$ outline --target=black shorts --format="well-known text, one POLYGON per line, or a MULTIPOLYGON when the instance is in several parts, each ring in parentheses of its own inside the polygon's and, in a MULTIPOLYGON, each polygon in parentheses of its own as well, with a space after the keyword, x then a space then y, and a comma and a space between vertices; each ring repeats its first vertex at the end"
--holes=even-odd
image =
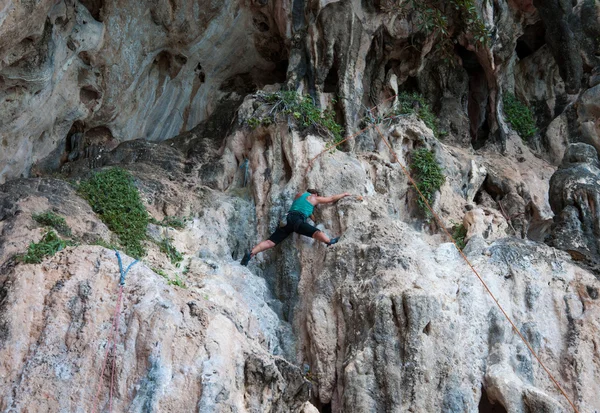
POLYGON ((269 240, 273 242, 277 245, 287 238, 291 233, 295 232, 308 237, 312 237, 319 230, 306 222, 306 218, 303 214, 297 213, 288 213, 287 218, 287 225, 278 227, 276 231, 270 236, 269 240))

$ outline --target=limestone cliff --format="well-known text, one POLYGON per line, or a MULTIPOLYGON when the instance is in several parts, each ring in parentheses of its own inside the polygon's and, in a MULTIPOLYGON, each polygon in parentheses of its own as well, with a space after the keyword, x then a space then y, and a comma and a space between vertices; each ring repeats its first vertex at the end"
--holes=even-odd
MULTIPOLYGON (((595 1, 547 1, 237 0, 207 1, 11 0, 0 11, 0 411, 247 412, 557 412, 573 410, 501 312, 443 229, 448 229, 467 245, 462 250, 525 338, 580 412, 600 411, 599 295, 600 227, 599 110, 600 5, 595 1), (82 184, 96 173, 116 167, 128 170, 152 221, 147 225, 141 260, 129 272, 115 328, 120 272, 110 243, 124 250, 116 231, 82 193, 82 184), (315 224, 329 234, 343 237, 331 248, 296 235, 242 267, 238 262, 245 251, 274 231, 297 191, 312 187, 327 195, 349 191, 353 196, 317 209, 315 224), (416 154, 425 150, 444 175, 443 184, 429 195, 439 223, 427 211, 385 141, 413 174, 416 154), (47 211, 67 220, 69 245, 38 263, 24 263, 23 254, 48 233, 38 214, 47 211), (354 136, 336 149, 330 145, 345 136, 354 136)), ((134 260, 121 252, 126 265, 134 260)))

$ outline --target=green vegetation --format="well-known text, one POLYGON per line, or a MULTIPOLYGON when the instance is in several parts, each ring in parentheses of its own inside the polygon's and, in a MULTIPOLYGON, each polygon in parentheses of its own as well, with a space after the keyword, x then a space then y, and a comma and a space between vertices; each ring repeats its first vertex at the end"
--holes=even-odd
POLYGON ((438 137, 437 119, 431 110, 430 106, 424 98, 423 96, 417 93, 409 93, 403 92, 398 95, 398 110, 399 114, 409 114, 416 113, 421 120, 433 131, 435 136, 438 137))
MULTIPOLYGON (((445 181, 445 177, 442 169, 436 160, 433 152, 425 148, 421 148, 412 152, 411 169, 418 188, 419 190, 427 200, 427 202, 431 205, 435 194, 441 187, 445 181)), ((422 198, 419 196, 416 200, 427 218, 431 218, 431 214, 422 198)))
POLYGON ((108 249, 113 250, 118 249, 117 246, 109 242, 106 242, 104 239, 100 238, 96 238, 91 245, 96 245, 101 246, 108 249))
POLYGON ((174 216, 166 216, 161 222, 152 217, 149 217, 149 222, 153 224, 177 229, 181 229, 185 228, 185 223, 186 219, 174 216))
POLYGON ((62 250, 67 246, 71 246, 75 244, 71 241, 62 239, 52 230, 45 233, 39 243, 30 243, 27 253, 19 258, 20 261, 29 264, 40 264, 45 257, 53 256, 57 252, 62 250))
POLYGON ((438 130, 436 117, 433 113, 429 104, 421 94, 415 92, 411 93, 403 92, 397 95, 398 105, 394 110, 376 117, 369 111, 363 121, 364 124, 379 123, 390 123, 405 115, 416 114, 433 132, 435 137, 442 135, 438 130))
POLYGON ((505 93, 503 97, 503 108, 506 118, 513 128, 519 135, 524 140, 533 136, 537 133, 537 129, 531 110, 511 93, 505 93))
POLYGON ((58 231, 59 234, 66 236, 71 236, 71 230, 63 217, 58 215, 51 211, 47 211, 42 213, 31 215, 34 220, 42 225, 47 226, 53 228, 58 231))
POLYGON ((168 285, 173 285, 177 286, 181 288, 187 288, 186 284, 185 283, 182 278, 178 277, 180 276, 176 274, 174 279, 172 279, 161 269, 157 269, 159 268, 151 267, 152 271, 161 276, 166 280, 168 285))
POLYGON ((459 224, 452 222, 453 225, 451 229, 452 233, 451 234, 454 239, 456 242, 456 244, 460 250, 463 250, 466 245, 465 238, 467 234, 467 231, 463 224, 459 224))
POLYGON ((177 286, 181 288, 187 288, 187 287, 184 281, 177 275, 176 275, 174 279, 169 279, 167 284, 177 286))
POLYGON ((182 254, 173 246, 168 238, 164 238, 159 245, 160 251, 166 254, 170 260, 172 264, 177 265, 183 260, 182 254))
POLYGON ((434 32, 436 36, 436 52, 440 53, 444 61, 454 64, 454 47, 457 37, 464 32, 476 47, 488 45, 489 32, 484 23, 478 14, 475 0, 397 0, 391 0, 381 8, 386 12, 396 14, 401 18, 405 18, 412 14, 412 20, 416 25, 418 30, 428 36, 434 32), (450 30, 449 22, 451 22, 456 30, 450 30))
POLYGON ((269 125, 275 122, 278 115, 282 114, 286 115, 287 119, 295 122, 302 129, 312 127, 319 133, 332 138, 335 143, 342 141, 343 127, 335 121, 335 111, 328 109, 322 111, 316 106, 312 98, 306 95, 300 95, 294 91, 281 91, 273 93, 256 95, 261 100, 266 104, 271 105, 271 108, 267 115, 259 118, 253 117, 247 120, 248 125, 253 128, 263 125, 269 125))
POLYGON ((141 200, 130 173, 120 168, 114 168, 94 174, 90 179, 81 183, 79 187, 79 192, 90 204, 92 208, 99 216, 109 229, 117 235, 124 251, 132 257, 139 258, 146 254, 142 242, 146 237, 146 230, 149 219, 148 214, 141 200))

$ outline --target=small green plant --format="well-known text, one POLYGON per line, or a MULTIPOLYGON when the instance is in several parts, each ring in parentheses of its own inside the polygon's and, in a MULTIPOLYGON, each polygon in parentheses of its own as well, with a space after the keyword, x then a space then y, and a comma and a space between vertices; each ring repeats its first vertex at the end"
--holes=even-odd
POLYGON ((421 120, 431 129, 436 137, 438 136, 437 119, 431 110, 430 106, 423 96, 415 92, 413 93, 409 93, 403 92, 398 95, 398 107, 397 112, 400 114, 405 114, 416 113, 421 120))
POLYGON ((120 242, 126 253, 136 258, 140 258, 146 253, 141 241, 146 240, 146 230, 149 220, 148 214, 140 198, 139 193, 133 182, 133 178, 130 173, 120 168, 113 168, 95 174, 89 179, 81 183, 79 187, 79 192, 90 204, 93 209, 107 226, 112 231, 118 236, 120 242))
POLYGON ((183 288, 187 288, 187 287, 185 283, 182 278, 178 277, 180 276, 176 274, 174 279, 171 279, 162 269, 154 268, 156 267, 151 267, 152 271, 164 278, 167 282, 168 285, 174 285, 183 288))
POLYGON ((452 222, 451 234, 454 239, 456 242, 456 244, 460 250, 463 250, 466 245, 465 238, 467 234, 467 231, 463 224, 459 224, 452 222))
POLYGON ((363 120, 363 124, 380 123, 390 123, 405 115, 416 114, 433 132, 435 137, 439 137, 440 133, 437 126, 437 118, 433 113, 429 104, 421 94, 415 92, 411 93, 403 92, 397 95, 398 102, 396 108, 382 115, 374 116, 369 109, 367 115, 363 120))
POLYGON ((276 93, 260 94, 256 97, 272 107, 267 115, 260 118, 253 117, 247 120, 248 125, 253 128, 262 125, 266 126, 275 122, 278 114, 282 114, 286 115, 288 119, 294 122, 302 129, 313 127, 321 134, 332 137, 333 141, 337 143, 343 139, 343 127, 335 121, 335 113, 332 109, 327 109, 323 111, 316 106, 312 98, 306 95, 300 95, 294 91, 281 91, 276 93))
POLYGON ((171 244, 171 240, 165 237, 159 245, 160 251, 166 254, 169 258, 172 264, 177 265, 183 260, 182 254, 171 244))
POLYGON ((177 286, 181 288, 187 288, 185 283, 177 274, 174 279, 170 279, 168 282, 169 285, 172 285, 177 286))
POLYGON ((174 216, 167 216, 161 221, 156 220, 155 218, 150 216, 149 219, 149 223, 165 227, 169 227, 179 229, 185 228, 185 224, 186 218, 182 218, 174 216))
POLYGON ((43 225, 54 228, 60 234, 66 236, 71 236, 71 230, 67 224, 64 218, 51 211, 47 211, 39 214, 33 214, 32 217, 35 221, 43 225))
POLYGON ((152 271, 166 279, 168 282, 169 278, 168 275, 161 269, 155 267, 151 267, 152 271))
POLYGON ((531 110, 511 93, 505 93, 503 97, 503 104, 504 112, 508 121, 521 138, 525 140, 533 136, 537 133, 537 129, 531 110))
POLYGON ((185 219, 179 217, 173 216, 168 216, 163 219, 163 220, 161 224, 164 226, 170 227, 172 228, 181 229, 185 228, 185 219))
POLYGON ((56 253, 64 249, 65 247, 75 245, 72 241, 62 239, 52 230, 45 233, 42 238, 38 243, 30 243, 27 253, 19 258, 22 262, 29 264, 37 264, 42 262, 45 257, 52 256, 56 253))
POLYGON ((261 125, 261 120, 260 118, 252 117, 246 120, 247 123, 250 128, 254 129, 261 125))
MULTIPOLYGON (((413 151, 411 159, 411 169, 418 188, 430 205, 433 201, 434 195, 441 187, 445 181, 445 177, 442 169, 436 160, 434 152, 425 148, 421 148, 413 151)), ((417 202, 427 218, 431 218, 431 213, 422 198, 419 195, 417 202)))

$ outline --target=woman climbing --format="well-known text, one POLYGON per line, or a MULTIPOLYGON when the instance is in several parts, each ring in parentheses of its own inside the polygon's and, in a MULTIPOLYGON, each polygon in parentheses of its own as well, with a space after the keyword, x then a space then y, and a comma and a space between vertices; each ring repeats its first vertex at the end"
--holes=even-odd
POLYGON ((350 195, 349 193, 345 193, 322 198, 315 190, 308 189, 306 192, 297 194, 288 213, 287 212, 285 223, 282 223, 270 237, 256 245, 252 250, 246 252, 241 262, 245 267, 253 256, 268 249, 272 248, 287 238, 293 232, 316 239, 329 245, 333 245, 338 241, 339 237, 330 239, 325 233, 306 222, 309 217, 315 222, 312 215, 315 205, 332 203, 350 195))

